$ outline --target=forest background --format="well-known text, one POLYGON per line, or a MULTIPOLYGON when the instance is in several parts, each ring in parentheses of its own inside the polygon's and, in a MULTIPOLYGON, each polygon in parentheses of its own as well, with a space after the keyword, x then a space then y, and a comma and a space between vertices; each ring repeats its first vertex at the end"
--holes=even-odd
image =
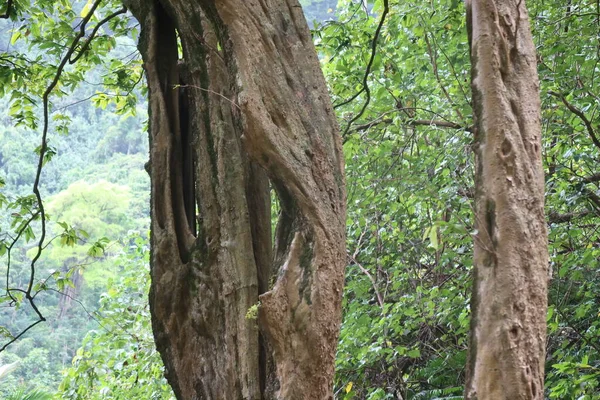
MULTIPOLYGON (((471 289, 473 167, 470 68, 463 1, 437 0, 418 3, 391 1, 372 59, 372 43, 385 2, 302 0, 337 112, 344 142, 348 188, 348 260, 343 323, 339 343, 335 389, 339 399, 462 399, 471 289)), ((79 399, 172 398, 152 339, 147 302, 148 274, 149 179, 143 165, 147 161, 146 108, 141 65, 135 45, 135 24, 123 22, 100 33, 91 59, 67 71, 52 109, 55 128, 50 134, 51 156, 43 170, 42 189, 55 239, 41 257, 39 308, 48 321, 36 326, 0 354, 0 365, 15 364, 15 370, 0 379, 0 397, 4 398, 37 389, 53 397, 79 399)), ((552 277, 549 296, 546 395, 550 399, 600 399, 600 224, 600 119, 599 115, 600 7, 596 2, 569 0, 553 1, 528 1, 541 84, 546 195, 552 277)), ((34 23, 0 19, 0 166, 2 219, 0 223, 0 276, 5 276, 10 236, 20 226, 35 177, 36 149, 39 145, 39 96, 47 84, 48 71, 72 33, 72 26, 64 23, 70 12, 80 16, 89 2, 38 2, 40 13, 31 12, 34 23)), ((27 303, 13 304, 4 297, 0 313, 0 334, 6 343, 36 319, 27 303)), ((27 279, 26 271, 34 244, 25 234, 24 244, 11 250, 10 285, 19 286, 27 279)))

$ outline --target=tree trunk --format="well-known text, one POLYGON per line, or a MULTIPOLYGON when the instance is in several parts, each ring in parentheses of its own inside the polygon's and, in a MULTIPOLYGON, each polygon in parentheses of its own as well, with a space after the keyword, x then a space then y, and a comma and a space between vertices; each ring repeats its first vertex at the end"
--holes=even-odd
POLYGON ((471 47, 473 104, 475 123, 476 186, 475 205, 474 281, 470 346, 465 397, 470 400, 501 399, 512 400, 544 398, 544 376, 548 267, 547 236, 544 212, 544 182, 541 158, 541 139, 539 85, 536 67, 536 54, 531 35, 525 2, 521 0, 467 0, 468 25, 471 47))
POLYGON ((331 399, 335 354, 340 322, 345 260, 345 191, 341 145, 336 121, 307 24, 297 0, 128 0, 124 1, 141 24, 140 47, 149 87, 152 195, 152 281, 150 297, 154 336, 166 368, 167 378, 179 399, 331 399), (270 186, 275 187, 281 209, 273 246, 271 242, 270 186), (249 317, 250 312, 260 301, 257 320, 249 317))

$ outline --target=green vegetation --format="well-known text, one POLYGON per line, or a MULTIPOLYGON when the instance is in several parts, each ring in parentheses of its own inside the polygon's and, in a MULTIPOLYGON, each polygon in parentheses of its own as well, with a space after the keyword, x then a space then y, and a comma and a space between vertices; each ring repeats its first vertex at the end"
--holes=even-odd
POLYGON ((108 279, 107 291, 100 296, 98 313, 101 317, 98 328, 88 332, 74 358, 71 367, 65 371, 63 380, 57 393, 60 399, 172 399, 171 390, 163 376, 162 363, 158 354, 155 350, 150 323, 147 296, 149 285, 149 277, 147 273, 148 257, 147 240, 140 236, 136 235, 129 238, 130 245, 126 254, 121 255, 117 261, 122 267, 117 278, 108 279))
MULTIPOLYGON (((362 90, 374 33, 380 21, 383 1, 368 2, 372 12, 360 1, 340 0, 334 14, 332 1, 301 1, 314 24, 314 36, 343 134, 348 190, 348 262, 343 322, 338 351, 335 387, 338 399, 459 399, 463 390, 471 293, 473 165, 469 53, 463 1, 393 2, 378 41, 366 92, 362 90)), ((48 398, 89 399, 168 399, 172 396, 153 345, 147 300, 148 173, 142 168, 147 159, 146 117, 139 60, 134 48, 135 26, 117 18, 93 42, 85 57, 64 73, 52 104, 51 153, 41 178, 50 238, 55 238, 37 262, 36 304, 46 319, 0 354, 0 366, 17 362, 16 369, 0 379, 0 397, 20 399, 48 398)), ((528 5, 537 47, 543 109, 544 149, 552 277, 549 297, 546 396, 551 399, 600 399, 600 119, 598 12, 589 2, 530 0, 528 5)), ((7 274, 9 247, 25 221, 34 220, 12 251, 8 286, 24 289, 30 265, 36 254, 40 220, 31 208, 40 134, 41 95, 53 76, 58 59, 73 36, 72 21, 80 21, 85 2, 56 1, 38 1, 9 20, 0 20, 0 35, 12 43, 0 60, 0 176, 2 180, 0 234, 0 277, 7 274)), ((36 314, 22 294, 1 292, 0 346, 35 322, 36 314)), ((121 7, 109 2, 101 8, 103 16, 121 7)))
MULTIPOLYGON (((130 248, 129 232, 148 232, 149 177, 143 166, 147 159, 147 137, 144 133, 145 105, 135 104, 140 92, 132 92, 125 80, 140 78, 128 71, 127 79, 116 82, 110 68, 118 70, 123 61, 134 67, 137 57, 134 40, 123 37, 113 38, 103 35, 93 47, 100 46, 98 56, 109 64, 96 66, 100 60, 83 60, 64 75, 60 89, 53 98, 48 156, 41 178, 41 191, 44 200, 49 244, 38 261, 34 290, 38 307, 47 322, 39 324, 0 354, 0 365, 17 362, 16 369, 0 380, 0 398, 35 398, 32 389, 54 394, 63 380, 62 371, 69 367, 88 332, 101 328, 99 323, 103 317, 99 302, 110 281, 119 279, 127 265, 123 258, 130 248), (126 110, 119 104, 124 102, 130 106, 126 110), (88 84, 78 85, 84 79, 88 84)), ((55 72, 54 60, 62 51, 61 43, 72 34, 72 29, 60 21, 71 21, 75 14, 68 2, 54 3, 32 3, 28 19, 18 22, 0 20, 1 37, 11 38, 9 50, 0 56, 0 86, 4 95, 0 102, 1 113, 5 116, 0 124, 0 174, 4 184, 0 197, 2 208, 0 252, 3 256, 0 272, 6 277, 8 247, 31 211, 31 190, 35 177, 40 128, 40 95, 55 72)), ((3 345, 34 322, 35 313, 20 292, 12 292, 12 300, 3 289, 0 322, 3 345)), ((39 222, 34 221, 31 231, 24 231, 23 240, 12 251, 8 286, 22 289, 26 286, 30 260, 36 255, 35 235, 39 235, 39 222)), ((72 3, 73 9, 80 9, 83 3, 72 3)), ((118 34, 120 23, 112 26, 118 34)))

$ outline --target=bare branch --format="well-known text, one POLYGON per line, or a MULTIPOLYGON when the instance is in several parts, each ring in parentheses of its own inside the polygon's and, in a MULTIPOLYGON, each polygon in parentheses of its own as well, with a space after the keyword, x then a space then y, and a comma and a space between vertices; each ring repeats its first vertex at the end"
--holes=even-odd
POLYGON ((590 189, 586 187, 584 189, 585 194, 591 202, 592 202, 596 209, 600 210, 600 196, 598 196, 595 192, 590 189))
POLYGON ((573 220, 582 218, 596 214, 590 210, 585 210, 578 212, 571 212, 560 214, 556 212, 549 212, 548 219, 549 223, 562 223, 569 222, 573 220))
POLYGON ((584 182, 589 183, 593 183, 600 182, 600 173, 598 173, 587 177, 583 178, 584 182))
MULTIPOLYGON (((472 131, 472 127, 466 127, 456 123, 447 121, 439 120, 407 120, 402 122, 410 126, 426 126, 446 128, 462 130, 468 131, 468 132, 472 131)), ((355 126, 354 131, 362 131, 367 130, 374 126, 381 124, 391 124, 394 120, 391 118, 386 118, 384 119, 376 120, 363 124, 355 126)))
POLYGON ((12 259, 11 258, 12 254, 12 250, 21 237, 25 231, 30 225, 33 220, 40 214, 38 210, 37 212, 33 213, 32 214, 28 221, 24 223, 18 231, 16 236, 12 239, 10 244, 7 249, 7 257, 6 280, 6 290, 7 294, 14 303, 16 300, 12 295, 8 289, 9 287, 9 282, 11 266, 12 259))
POLYGON ((222 94, 215 91, 197 86, 191 85, 176 85, 172 88, 191 88, 203 91, 207 93, 215 95, 225 100, 239 110, 241 110, 240 106, 233 100, 232 100, 228 98, 222 94))
POLYGON ((350 258, 351 263, 359 267, 360 270, 367 276, 370 281, 376 295, 378 303, 382 309, 384 305, 383 300, 383 299, 378 289, 378 288, 377 284, 375 280, 368 270, 362 266, 362 264, 357 261, 354 256, 348 254, 349 260, 350 258))
POLYGON ((10 341, 5 344, 0 348, 0 352, 4 351, 8 346, 15 342, 21 337, 28 331, 35 326, 40 323, 46 320, 44 319, 38 319, 38 320, 32 323, 26 328, 19 333, 18 335, 13 337, 10 341))

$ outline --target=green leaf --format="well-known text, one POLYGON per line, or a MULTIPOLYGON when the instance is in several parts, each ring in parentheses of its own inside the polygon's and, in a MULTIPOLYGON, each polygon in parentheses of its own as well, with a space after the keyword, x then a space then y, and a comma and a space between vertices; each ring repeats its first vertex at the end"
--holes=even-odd
POLYGON ((409 358, 419 358, 421 355, 420 351, 417 347, 416 349, 409 350, 407 354, 409 358))

